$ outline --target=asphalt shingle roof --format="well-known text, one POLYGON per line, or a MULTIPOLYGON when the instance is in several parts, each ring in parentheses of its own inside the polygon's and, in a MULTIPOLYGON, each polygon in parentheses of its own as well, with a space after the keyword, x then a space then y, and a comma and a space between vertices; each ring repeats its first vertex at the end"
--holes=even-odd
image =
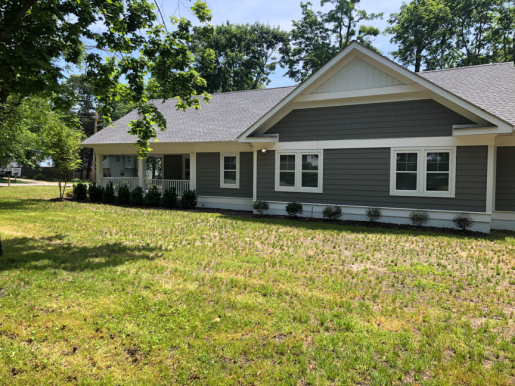
POLYGON ((493 115, 515 126, 515 67, 513 62, 493 64, 473 66, 442 70, 422 72, 417 74, 422 77, 493 115))
MULTIPOLYGON (((192 108, 185 111, 177 111, 175 107, 176 99, 169 100, 163 104, 158 100, 154 102, 167 121, 167 128, 165 132, 158 131, 157 139, 161 142, 198 142, 233 141, 260 118, 296 88, 295 86, 286 87, 214 94, 208 106, 204 102, 198 111, 192 108)), ((127 134, 129 121, 137 118, 137 112, 133 111, 114 123, 112 127, 107 127, 85 140, 84 145, 103 144, 134 143, 135 137, 127 134)))

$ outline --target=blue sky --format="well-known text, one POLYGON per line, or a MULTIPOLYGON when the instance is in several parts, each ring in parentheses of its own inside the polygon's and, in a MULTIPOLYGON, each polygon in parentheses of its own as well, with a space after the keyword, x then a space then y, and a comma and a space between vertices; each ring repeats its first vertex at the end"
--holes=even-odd
MULTIPOLYGON (((246 0, 242 1, 226 0, 206 0, 213 13, 213 19, 212 24, 221 24, 228 20, 233 23, 252 23, 257 21, 274 25, 278 25, 285 30, 291 30, 293 20, 301 19, 300 0, 246 0)), ((383 20, 377 20, 372 23, 382 30, 386 29, 388 16, 392 13, 398 11, 403 1, 399 0, 361 0, 359 7, 369 12, 379 13, 384 12, 383 20)), ((293 81, 283 75, 285 70, 279 69, 272 77, 272 83, 267 87, 276 87, 292 85, 293 81)), ((389 42, 390 37, 381 35, 374 40, 374 45, 386 55, 396 47, 389 42)), ((158 0, 158 4, 163 4, 166 19, 175 13, 179 13, 176 0, 158 0)), ((311 0, 314 9, 329 9, 330 5, 320 8, 320 0, 311 0)), ((186 7, 181 5, 180 10, 181 15, 191 19, 191 15, 186 7)), ((190 6, 189 2, 185 0, 180 0, 183 5, 190 6)))

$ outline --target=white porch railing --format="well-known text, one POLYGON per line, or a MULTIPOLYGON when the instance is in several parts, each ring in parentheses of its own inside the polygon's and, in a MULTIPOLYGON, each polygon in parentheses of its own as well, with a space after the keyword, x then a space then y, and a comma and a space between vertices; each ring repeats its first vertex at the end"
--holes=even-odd
POLYGON ((163 191, 171 188, 175 188, 179 199, 185 191, 189 190, 190 182, 189 180, 176 180, 150 179, 146 179, 146 188, 149 189, 153 186, 157 186, 159 191, 163 192, 163 191))
POLYGON ((134 190, 139 184, 139 180, 138 177, 105 177, 100 179, 100 185, 105 188, 110 181, 111 183, 112 181, 116 196, 118 194, 118 190, 120 186, 126 185, 128 186, 130 191, 134 190))

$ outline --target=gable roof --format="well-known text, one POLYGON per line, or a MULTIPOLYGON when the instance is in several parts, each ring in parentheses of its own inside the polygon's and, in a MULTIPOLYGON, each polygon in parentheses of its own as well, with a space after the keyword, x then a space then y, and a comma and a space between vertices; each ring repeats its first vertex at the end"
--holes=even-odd
POLYGON ((442 70, 420 72, 418 75, 471 103, 515 126, 515 69, 514 62, 507 62, 494 64, 473 66, 442 70))
MULTIPOLYGON (((167 100, 163 105, 158 99, 153 101, 167 121, 167 129, 163 132, 158 130, 157 139, 161 142, 198 142, 235 141, 239 135, 249 127, 292 91, 297 87, 295 86, 286 87, 214 94, 208 106, 201 101, 201 107, 198 111, 192 108, 185 111, 177 111, 175 107, 176 99, 167 100)), ((114 122, 112 127, 107 127, 82 142, 83 145, 135 143, 135 137, 127 133, 130 121, 136 119, 138 114, 134 111, 114 122)))

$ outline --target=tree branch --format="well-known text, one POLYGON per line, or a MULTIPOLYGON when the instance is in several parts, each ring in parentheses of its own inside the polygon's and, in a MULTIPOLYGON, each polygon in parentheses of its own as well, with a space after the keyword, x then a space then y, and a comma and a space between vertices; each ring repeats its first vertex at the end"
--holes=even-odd
POLYGON ((18 22, 19 23, 29 10, 38 0, 27 0, 23 6, 19 11, 10 21, 6 28, 1 32, 0 37, 0 42, 3 42, 7 40, 11 32, 19 26, 18 22))

